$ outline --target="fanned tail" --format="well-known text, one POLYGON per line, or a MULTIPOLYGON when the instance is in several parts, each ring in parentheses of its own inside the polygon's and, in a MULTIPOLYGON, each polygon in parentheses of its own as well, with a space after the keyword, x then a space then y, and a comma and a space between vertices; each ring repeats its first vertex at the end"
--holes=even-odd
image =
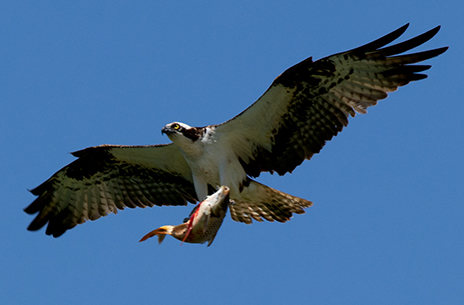
POLYGON ((262 223, 263 219, 270 221, 286 222, 292 217, 293 213, 297 214, 301 214, 305 213, 304 209, 311 206, 313 202, 297 197, 293 196, 251 180, 249 186, 244 188, 244 189, 240 194, 240 199, 234 198, 233 203, 229 205, 231 216, 234 221, 243 222, 248 224, 252 224, 252 218, 262 223))

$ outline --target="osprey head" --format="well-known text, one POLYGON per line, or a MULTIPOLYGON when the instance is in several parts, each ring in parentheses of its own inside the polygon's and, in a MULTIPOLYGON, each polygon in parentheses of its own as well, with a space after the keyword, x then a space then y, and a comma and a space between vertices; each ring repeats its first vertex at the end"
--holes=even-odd
POLYGON ((192 127, 186 124, 179 122, 174 122, 168 124, 163 127, 161 132, 165 134, 174 142, 181 137, 186 138, 194 142, 199 139, 202 133, 202 129, 200 128, 192 127))

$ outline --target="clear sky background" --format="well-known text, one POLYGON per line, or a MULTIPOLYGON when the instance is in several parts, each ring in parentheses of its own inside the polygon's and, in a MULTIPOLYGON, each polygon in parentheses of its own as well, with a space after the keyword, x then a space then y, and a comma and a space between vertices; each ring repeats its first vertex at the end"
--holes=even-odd
POLYGON ((0 303, 5 304, 393 304, 464 304, 464 247, 463 74, 463 5, 460 1, 111 1, 1 1, 0 8, 0 182, 2 196, 0 230, 0 303), (442 24, 439 34, 419 50, 451 46, 445 54, 428 62, 433 65, 428 79, 405 86, 377 106, 351 120, 349 126, 312 159, 284 177, 263 174, 257 181, 313 201, 315 205, 286 223, 239 224, 227 217, 212 246, 183 244, 169 236, 160 247, 154 239, 138 244, 144 234, 164 224, 179 224, 193 206, 127 210, 76 227, 57 239, 25 229, 34 218, 22 211, 35 197, 28 192, 74 159, 69 152, 100 144, 156 144, 170 141, 159 132, 167 122, 182 121, 197 127, 229 120, 255 101, 283 70, 310 56, 316 59, 370 42, 410 21, 411 25, 403 40, 442 24))

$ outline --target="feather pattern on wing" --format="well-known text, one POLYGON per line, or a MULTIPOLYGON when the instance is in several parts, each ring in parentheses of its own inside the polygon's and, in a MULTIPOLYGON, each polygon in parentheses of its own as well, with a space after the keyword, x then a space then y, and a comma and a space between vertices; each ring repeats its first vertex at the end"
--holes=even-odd
POLYGON ((419 73, 431 67, 427 65, 410 65, 437 56, 445 51, 447 47, 405 55, 397 55, 422 44, 432 38, 438 31, 438 27, 416 37, 389 47, 384 47, 405 32, 407 24, 394 32, 358 48, 323 58, 314 62, 309 58, 288 69, 276 78, 268 90, 251 106, 233 119, 216 126, 216 133, 220 134, 222 141, 227 142, 239 158, 247 174, 256 178, 263 171, 276 172, 281 175, 292 171, 306 159, 310 158, 321 150, 325 143, 338 134, 348 123, 348 117, 360 113, 366 113, 367 108, 376 104, 378 100, 386 98, 388 93, 413 81, 423 79, 426 75, 419 73))
POLYGON ((30 214, 39 213, 30 225, 28 230, 37 230, 44 226, 48 223, 46 234, 56 236, 60 236, 67 230, 88 220, 95 220, 110 213, 114 213, 125 208, 144 207, 158 205, 185 205, 189 202, 195 203, 197 199, 193 185, 190 169, 176 145, 168 145, 140 146, 120 146, 104 145, 85 149, 72 154, 79 158, 63 168, 31 192, 39 197, 24 210, 30 214))

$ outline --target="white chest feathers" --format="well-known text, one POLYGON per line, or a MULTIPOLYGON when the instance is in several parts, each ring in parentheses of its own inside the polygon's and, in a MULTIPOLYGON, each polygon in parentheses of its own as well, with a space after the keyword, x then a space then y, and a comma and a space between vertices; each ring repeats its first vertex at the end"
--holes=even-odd
POLYGON ((185 159, 191 168, 195 187, 195 188, 200 201, 206 197, 209 185, 215 188, 221 185, 225 185, 230 188, 232 194, 239 191, 240 186, 246 178, 246 174, 229 142, 221 139, 221 135, 215 132, 215 127, 204 127, 202 134, 196 141, 192 141, 186 138, 182 139, 177 139, 173 142, 179 146, 185 159))

